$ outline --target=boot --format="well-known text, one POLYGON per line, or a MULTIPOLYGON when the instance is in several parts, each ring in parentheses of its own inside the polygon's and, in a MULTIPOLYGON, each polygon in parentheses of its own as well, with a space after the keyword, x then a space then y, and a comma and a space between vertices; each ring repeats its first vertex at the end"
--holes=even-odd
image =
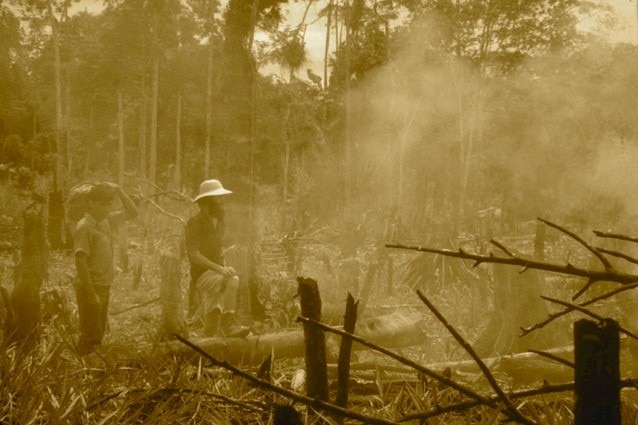
POLYGON ((221 313, 219 309, 215 309, 207 314, 204 318, 204 323, 203 332, 206 337, 213 337, 217 335, 218 330, 220 322, 221 313))
POLYGON ((250 329, 246 326, 241 325, 237 322, 237 318, 234 312, 225 312, 222 314, 221 323, 222 333, 224 337, 231 338, 244 338, 250 333, 250 329))

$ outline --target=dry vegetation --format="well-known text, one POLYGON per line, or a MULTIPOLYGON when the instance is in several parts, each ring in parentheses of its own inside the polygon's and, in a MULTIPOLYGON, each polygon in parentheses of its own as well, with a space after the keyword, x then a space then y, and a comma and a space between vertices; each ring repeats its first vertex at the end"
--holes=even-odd
MULTIPOLYGON (((193 363, 166 355, 162 342, 157 340, 161 314, 159 302, 145 304, 159 295, 157 259, 136 231, 130 244, 131 264, 144 259, 145 268, 139 288, 133 290, 133 268, 119 274, 113 288, 110 309, 110 329, 103 347, 95 354, 79 358, 74 352, 74 340, 77 334, 77 314, 72 287, 74 275, 70 252, 53 252, 50 262, 50 275, 41 292, 43 318, 40 343, 28 349, 3 344, 0 360, 0 397, 3 401, 0 416, 1 423, 30 424, 36 423, 107 424, 176 423, 273 424, 273 407, 290 401, 232 375, 222 368, 212 367, 203 359, 193 363)), ((469 341, 475 340, 487 323, 493 308, 492 287, 482 288, 478 280, 461 281, 453 276, 443 284, 424 287, 411 285, 406 277, 414 258, 413 254, 395 251, 391 253, 396 265, 392 296, 386 294, 387 270, 376 277, 365 316, 378 316, 394 311, 421 312, 428 337, 414 346, 395 351, 422 365, 469 360, 467 355, 418 299, 413 291, 422 289, 453 326, 469 341)), ((409 415, 459 403, 467 398, 446 386, 373 351, 361 351, 353 355, 349 410, 389 421, 397 421, 409 415)), ((253 324, 254 333, 277 332, 300 327, 295 321, 298 311, 294 277, 287 269, 286 260, 260 261, 257 272, 262 286, 261 298, 268 308, 268 319, 253 324)), ((320 229, 313 238, 301 243, 300 275, 317 276, 327 310, 343 302, 345 291, 334 271, 325 267, 326 258, 337 264, 334 229, 320 229)), ((538 423, 567 424, 574 420, 571 390, 515 400, 522 413, 538 423)), ((504 390, 511 393, 557 383, 561 375, 548 363, 546 370, 531 361, 532 375, 525 373, 525 362, 509 369, 492 363, 496 380, 504 390)), ((500 412, 483 406, 438 415, 427 422, 436 424, 497 423, 500 412)), ((299 370, 304 368, 303 359, 286 360, 275 359, 270 378, 275 385, 304 393, 299 385, 299 370)), ((493 392, 478 369, 452 367, 438 371, 481 394, 493 392)), ((573 279, 551 277, 543 294, 567 300, 579 285, 573 279)), ((568 238, 558 238, 546 251, 555 258, 583 261, 582 253, 570 251, 568 238)), ((635 423, 638 413, 638 397, 633 389, 623 392, 623 424, 635 423)), ((361 281, 373 258, 374 247, 367 240, 357 252, 355 260, 360 267, 361 281)), ((565 344, 569 343, 573 314, 550 325, 565 344)), ((1 258, 4 274, 3 286, 10 288, 13 257, 5 252, 1 258)), ((307 416, 306 406, 296 404, 308 423, 320 422, 337 423, 337 418, 328 415, 307 416)), ((602 306, 602 311, 612 316, 621 313, 617 303, 611 302, 602 306)), ((169 217, 156 217, 157 223, 166 228, 176 228, 169 217)), ((531 248, 530 239, 521 238, 516 249, 527 252, 531 248)), ((188 276, 187 265, 182 262, 182 285, 185 292, 188 276)), ((624 354, 624 377, 631 376, 630 359, 624 354)), ((330 368, 331 395, 336 390, 334 370, 330 368)), ((174 243, 175 235, 165 233, 164 243, 174 243)), ((259 254, 266 260, 274 242, 270 239, 270 247, 259 254)), ((244 370, 256 376, 258 369, 245 366, 244 370)), ((192 330, 191 338, 197 339, 197 330, 192 330)))

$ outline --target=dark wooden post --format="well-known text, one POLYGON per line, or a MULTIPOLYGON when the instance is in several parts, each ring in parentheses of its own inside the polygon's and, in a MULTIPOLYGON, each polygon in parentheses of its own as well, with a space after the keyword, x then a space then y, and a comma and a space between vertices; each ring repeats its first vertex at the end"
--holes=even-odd
POLYGON ((45 235, 45 226, 44 207, 42 200, 38 198, 23 210, 24 237, 21 258, 18 268, 15 285, 10 297, 11 321, 9 325, 11 336, 10 340, 25 342, 32 339, 37 339, 37 333, 40 320, 40 302, 39 291, 48 268, 48 247, 45 235))
POLYGON ((619 340, 618 322, 610 319, 605 319, 598 324, 589 320, 580 320, 575 323, 574 328, 575 358, 575 394, 576 398, 575 417, 575 425, 621 425, 620 404, 619 340))
MULTIPOLYGON (((352 343, 352 338, 342 336, 338 362, 338 376, 336 400, 336 404, 347 409, 348 397, 350 363, 352 343)), ((344 332, 354 333, 357 317, 358 300, 355 304, 354 298, 348 293, 344 318, 344 332)), ((343 423, 343 417, 338 419, 339 423, 343 423)))
POLYGON ((181 274, 179 257, 176 253, 170 252, 164 252, 160 258, 160 272, 161 276, 160 287, 160 299, 162 307, 162 326, 160 330, 160 338, 165 339, 173 339, 175 334, 179 334, 181 336, 188 337, 188 330, 185 323, 182 305, 182 297, 180 285, 180 280, 181 274))
MULTIPOLYGON (((325 336, 322 330, 304 323, 305 354, 305 358, 307 377, 307 396, 317 398, 326 401, 328 400, 328 386, 326 356, 325 336)), ((307 318, 317 321, 321 321, 321 299, 317 283, 314 279, 297 277, 301 308, 301 315, 307 318)))

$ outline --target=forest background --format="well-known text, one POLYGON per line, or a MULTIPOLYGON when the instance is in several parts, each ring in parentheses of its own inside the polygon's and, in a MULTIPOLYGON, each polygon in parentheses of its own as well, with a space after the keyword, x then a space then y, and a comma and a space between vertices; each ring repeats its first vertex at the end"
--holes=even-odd
POLYGON ((222 6, 216 1, 105 1, 99 11, 90 14, 73 1, 11 1, 0 4, 0 129, 2 178, 28 189, 38 175, 53 174, 50 184, 63 193, 73 184, 85 179, 108 178, 146 193, 157 187, 174 189, 192 195, 203 178, 217 177, 236 192, 235 202, 248 221, 257 198, 280 202, 280 223, 267 223, 271 230, 285 233, 303 230, 312 222, 347 222, 372 210, 416 228, 446 223, 461 231, 467 216, 495 207, 506 221, 530 220, 541 213, 561 220, 611 224, 617 229, 634 220, 637 204, 626 195, 632 192, 636 171, 633 160, 636 154, 635 91, 638 53, 634 44, 612 42, 617 19, 611 4, 599 1, 368 1, 296 2, 293 15, 285 14, 286 2, 234 0, 222 6), (305 36, 308 25, 323 25, 325 40, 322 73, 310 62, 305 36), (287 71, 283 77, 266 72, 274 63, 287 71))

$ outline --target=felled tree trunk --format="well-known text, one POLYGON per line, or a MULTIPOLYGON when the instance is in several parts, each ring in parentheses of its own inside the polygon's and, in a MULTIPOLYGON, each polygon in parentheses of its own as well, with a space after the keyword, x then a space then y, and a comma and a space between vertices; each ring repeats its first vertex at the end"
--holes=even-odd
POLYGON ((180 279, 181 275, 179 258, 176 253, 168 252, 162 254, 160 258, 160 299, 162 307, 162 325, 159 333, 160 339, 174 339, 174 335, 177 334, 181 336, 188 337, 188 330, 184 318, 182 303, 182 296, 180 284, 180 279))
POLYGON ((9 301, 11 313, 8 328, 10 340, 24 342, 33 339, 37 339, 38 327, 40 320, 40 302, 39 293, 48 265, 48 249, 45 234, 44 204, 39 201, 35 201, 23 210, 24 232, 24 237, 21 260, 16 275, 16 282, 9 301))
MULTIPOLYGON (((302 329, 292 331, 261 335, 252 335, 246 338, 209 338, 192 341, 213 356, 220 359, 224 359, 234 364, 244 363, 253 364, 260 364, 273 351, 274 359, 295 358, 304 356, 304 335, 302 329)), ((407 314, 397 312, 392 314, 358 321, 356 335, 368 341, 388 348, 407 347, 423 344, 427 341, 421 315, 412 313, 407 314)), ((167 343, 166 348, 170 354, 192 359, 196 362, 199 356, 189 348, 178 342, 172 341, 167 343)), ((332 362, 337 360, 341 337, 332 335, 326 335, 327 361, 332 362)), ((357 343, 353 343, 352 350, 361 350, 366 348, 357 343)))

